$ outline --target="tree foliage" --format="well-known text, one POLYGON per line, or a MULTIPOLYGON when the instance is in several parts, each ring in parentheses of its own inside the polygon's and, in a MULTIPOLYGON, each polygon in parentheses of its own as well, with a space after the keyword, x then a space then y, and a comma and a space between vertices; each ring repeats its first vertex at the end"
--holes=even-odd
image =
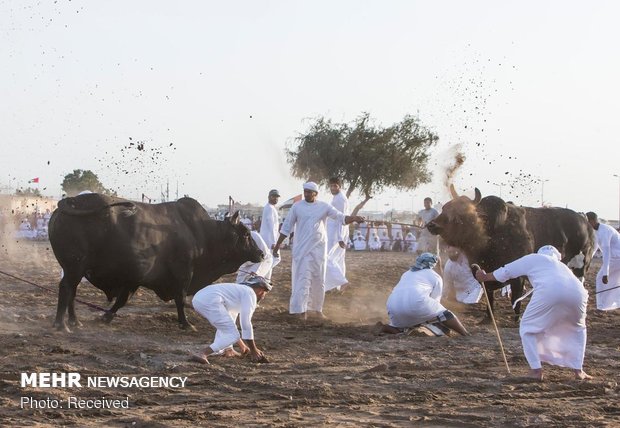
POLYGON ((340 177, 348 187, 346 193, 348 197, 356 190, 366 198, 352 211, 356 214, 373 196, 387 188, 410 190, 430 181, 431 175, 427 167, 431 147, 437 143, 438 137, 420 123, 418 118, 408 115, 400 122, 385 128, 374 124, 368 113, 364 113, 350 124, 344 123, 335 123, 321 116, 312 122, 307 132, 298 136, 293 144, 286 149, 287 159, 293 176, 326 185, 330 177, 335 176, 340 177))
POLYGON ((106 188, 103 185, 99 180, 96 174, 89 170, 77 169, 65 176, 61 186, 67 196, 74 196, 78 194, 82 191, 88 190, 97 193, 101 193, 111 195, 116 195, 116 192, 106 188))
POLYGON ((29 187, 24 189, 22 188, 16 189, 15 194, 19 196, 37 197, 41 197, 42 196, 39 189, 29 187))

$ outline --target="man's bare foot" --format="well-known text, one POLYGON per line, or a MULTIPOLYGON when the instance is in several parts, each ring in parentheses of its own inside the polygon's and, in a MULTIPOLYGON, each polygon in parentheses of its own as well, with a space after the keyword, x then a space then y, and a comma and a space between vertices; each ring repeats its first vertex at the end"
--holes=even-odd
POLYGON ((207 358, 204 354, 190 353, 189 358, 190 361, 199 363, 204 364, 210 364, 207 358))
POLYGON ((575 378, 578 380, 588 380, 593 378, 592 376, 588 375, 585 371, 581 370, 574 370, 575 378))
POLYGON ((241 354, 233 349, 234 348, 228 348, 224 350, 223 355, 225 357, 241 357, 241 354))
POLYGON ((289 314, 295 319, 301 321, 305 321, 307 318, 306 313, 296 313, 294 314, 289 314))
POLYGON ((525 377, 531 379, 539 381, 543 381, 543 374, 542 369, 531 369, 525 377))
POLYGON ((322 312, 314 311, 308 311, 308 318, 311 318, 317 320, 328 320, 328 319, 322 312))

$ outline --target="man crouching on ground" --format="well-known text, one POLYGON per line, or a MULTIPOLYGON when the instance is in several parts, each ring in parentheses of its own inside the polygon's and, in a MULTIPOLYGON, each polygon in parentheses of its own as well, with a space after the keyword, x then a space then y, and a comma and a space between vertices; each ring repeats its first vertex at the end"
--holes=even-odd
POLYGON ((255 344, 251 319, 257 305, 273 287, 263 277, 254 277, 240 284, 232 283, 224 283, 207 286, 196 293, 192 301, 194 309, 205 318, 217 329, 214 342, 201 353, 190 355, 192 361, 209 364, 207 357, 211 355, 223 355, 228 357, 241 356, 249 353, 253 362, 267 362, 265 357, 255 344), (242 333, 240 337, 236 324, 237 315, 239 316, 242 333), (233 348, 235 342, 239 346, 241 353, 236 352, 233 348))

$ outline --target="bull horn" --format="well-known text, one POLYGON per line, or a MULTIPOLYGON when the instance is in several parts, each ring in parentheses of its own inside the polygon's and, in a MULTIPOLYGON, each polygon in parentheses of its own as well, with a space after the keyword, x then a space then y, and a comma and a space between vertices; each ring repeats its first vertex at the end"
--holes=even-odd
POLYGON ((481 193, 479 189, 477 188, 475 188, 475 196, 474 203, 477 204, 481 201, 481 193))
POLYGON ((239 210, 237 210, 229 219, 229 220, 231 223, 231 224, 235 225, 239 223, 239 210))
POLYGON ((453 199, 455 199, 459 197, 458 193, 457 193, 453 184, 451 183, 449 187, 450 193, 451 194, 453 199))

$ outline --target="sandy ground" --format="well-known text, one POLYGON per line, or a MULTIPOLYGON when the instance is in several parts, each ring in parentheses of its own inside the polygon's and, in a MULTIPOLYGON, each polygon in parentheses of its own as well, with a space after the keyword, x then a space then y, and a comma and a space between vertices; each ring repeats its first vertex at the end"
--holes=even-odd
MULTIPOLYGON (((518 377, 527 372, 516 325, 512 319, 508 301, 500 298, 497 315, 513 375, 507 375, 492 326, 477 324, 482 316, 483 305, 450 305, 474 335, 470 337, 376 336, 373 325, 379 320, 386 321, 384 305, 390 291, 412 260, 409 254, 348 252, 347 259, 351 287, 342 294, 327 294, 325 313, 333 320, 322 326, 301 323, 290 319, 286 312, 290 290, 290 253, 283 251, 284 261, 274 272, 275 288, 254 315, 255 337, 270 359, 269 364, 253 364, 248 359, 212 358, 210 366, 201 366, 187 361, 187 350, 198 350, 212 340, 214 330, 190 308, 187 314, 199 331, 187 332, 178 329, 174 304, 161 302, 149 290, 140 290, 109 326, 99 322, 100 313, 78 304, 77 309, 84 326, 68 335, 51 329, 57 297, 53 294, 0 274, 1 371, 0 392, 0 426, 117 426, 140 427, 183 426, 318 426, 328 424, 343 426, 546 426, 620 426, 619 378, 620 358, 619 312, 596 312, 591 298, 588 319, 588 343, 585 368, 595 379, 587 382, 574 381, 569 370, 546 366, 546 382, 540 383, 525 382, 518 377), (70 372, 90 376, 188 376, 186 389, 21 388, 20 372, 70 372), (129 409, 42 409, 20 408, 20 398, 26 396, 36 399, 78 397, 129 398, 129 409)), ((47 242, 1 246, 0 270, 55 289, 60 273, 47 242)), ((78 288, 78 297, 100 305, 108 305, 103 294, 86 282, 78 288)), ((591 293, 596 264, 589 274, 587 286, 591 293)))

